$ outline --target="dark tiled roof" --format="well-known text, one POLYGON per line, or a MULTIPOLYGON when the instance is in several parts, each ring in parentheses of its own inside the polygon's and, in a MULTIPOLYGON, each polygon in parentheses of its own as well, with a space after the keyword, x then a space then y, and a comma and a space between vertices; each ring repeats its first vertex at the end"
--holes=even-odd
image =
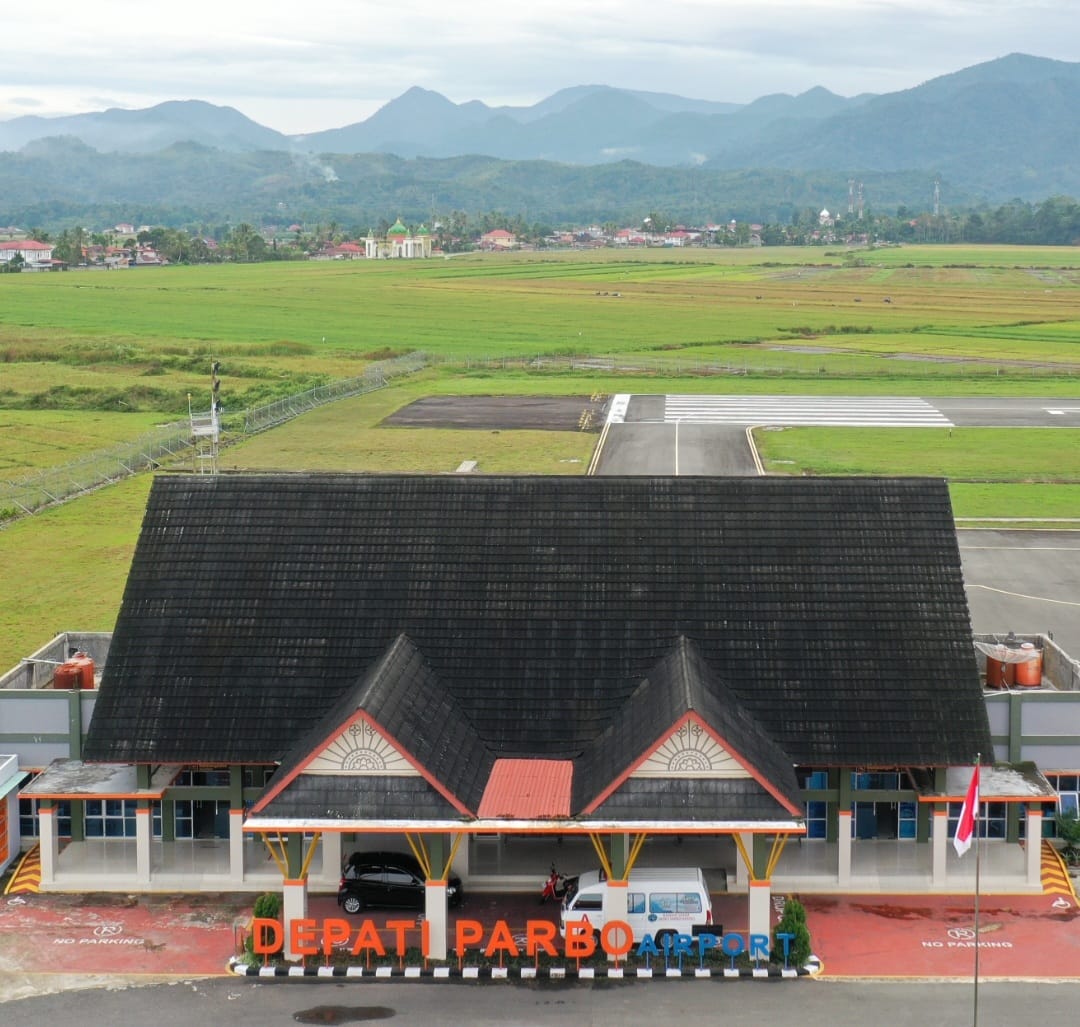
MULTIPOLYGON (((475 810, 488 779, 494 760, 456 704, 448 690, 440 685, 422 655, 405 635, 399 636, 380 659, 351 687, 347 689, 310 731, 296 742, 277 770, 275 781, 285 781, 321 750, 327 739, 334 736, 357 710, 364 710, 372 720, 468 809, 475 810)), ((273 794, 275 787, 272 781, 268 793, 273 794)))
POLYGON ((423 778, 414 776, 360 776, 352 777, 300 775, 268 803, 260 815, 271 818, 365 820, 461 819, 462 815, 423 778))
POLYGON ((802 812, 795 817, 754 780, 737 778, 711 779, 631 778, 625 782, 591 814, 582 815, 582 819, 654 820, 687 821, 789 821, 802 818, 802 812))
POLYGON ((989 748, 989 730, 979 684, 947 488, 939 479, 787 479, 297 475, 160 477, 154 484, 84 753, 92 761, 263 762, 281 759, 403 632, 409 636, 492 755, 574 758, 584 750, 681 635, 689 638, 757 725, 797 764, 958 764, 989 748))
MULTIPOLYGON (((671 652, 655 665, 612 720, 609 726, 584 753, 575 772, 574 810, 585 808, 656 743, 660 735, 674 727, 687 713, 694 712, 711 728, 724 746, 750 771, 779 791, 796 810, 800 807, 799 786, 793 770, 793 761, 743 707, 741 700, 709 667, 695 644, 681 636, 671 652)), ((776 800, 770 799, 770 806, 777 806, 776 800)))

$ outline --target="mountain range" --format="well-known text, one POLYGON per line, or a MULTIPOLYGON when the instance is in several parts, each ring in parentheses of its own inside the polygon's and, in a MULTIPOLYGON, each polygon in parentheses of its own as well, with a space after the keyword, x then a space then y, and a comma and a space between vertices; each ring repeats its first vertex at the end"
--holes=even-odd
MULTIPOLYGON (((656 183, 658 171, 769 172, 867 181, 884 176, 947 182, 953 200, 996 202, 1080 194, 1080 64, 1013 53, 898 92, 841 97, 819 87, 798 95, 772 94, 743 105, 595 85, 566 88, 529 107, 489 106, 477 100, 458 104, 435 92, 413 87, 358 123, 327 131, 290 136, 258 124, 236 110, 195 100, 171 101, 141 110, 118 109, 54 118, 24 116, 0 122, 0 185, 71 150, 105 176, 107 164, 121 155, 133 181, 137 166, 149 159, 158 170, 171 159, 249 169, 252 181, 266 188, 300 172, 331 185, 338 179, 341 163, 360 157, 389 159, 397 170, 416 160, 436 174, 440 162, 481 159, 512 163, 501 169, 530 167, 530 178, 556 173, 551 166, 621 166, 631 162, 656 183)), ((42 199, 81 195, 70 176, 42 199)), ((111 190, 101 200, 122 203, 126 197, 111 190)), ((25 179, 15 190, 26 204, 25 179)), ((572 175, 565 167, 557 172, 563 182, 572 175)))

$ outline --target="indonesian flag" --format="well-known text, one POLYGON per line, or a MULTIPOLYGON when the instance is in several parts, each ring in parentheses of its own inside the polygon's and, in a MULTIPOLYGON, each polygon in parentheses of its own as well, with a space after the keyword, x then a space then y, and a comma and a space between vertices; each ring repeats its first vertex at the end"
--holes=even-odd
POLYGON ((980 768, 976 763, 967 791, 953 841, 954 847, 959 856, 963 856, 970 847, 976 830, 979 810, 979 786, 980 768))

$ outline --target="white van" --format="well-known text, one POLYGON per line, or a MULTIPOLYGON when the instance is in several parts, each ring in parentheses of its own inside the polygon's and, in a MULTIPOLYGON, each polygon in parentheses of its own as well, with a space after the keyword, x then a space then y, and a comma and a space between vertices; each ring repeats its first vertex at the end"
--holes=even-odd
MULTIPOLYGON (((645 868, 632 870, 628 879, 626 920, 632 928, 636 944, 648 933, 657 941, 674 934, 697 934, 713 924, 711 901, 708 886, 702 869, 698 867, 678 868, 645 868)), ((589 871, 580 875, 575 886, 568 887, 560 912, 560 933, 565 937, 567 922, 587 919, 596 932, 604 925, 603 903, 606 877, 601 871, 589 871)))

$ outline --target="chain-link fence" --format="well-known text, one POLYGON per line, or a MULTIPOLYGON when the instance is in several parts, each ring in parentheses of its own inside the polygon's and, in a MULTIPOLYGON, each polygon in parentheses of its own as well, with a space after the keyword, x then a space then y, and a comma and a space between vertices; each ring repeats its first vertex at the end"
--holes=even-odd
MULTIPOLYGON (((0 482, 0 523, 29 514, 138 473, 180 463, 193 458, 193 440, 190 422, 186 420, 163 426, 132 441, 117 445, 15 482, 0 482)), ((363 375, 321 386, 247 410, 228 421, 224 441, 233 441, 278 425, 324 404, 374 391, 393 379, 420 371, 428 362, 423 354, 418 353, 371 365, 363 375)))

